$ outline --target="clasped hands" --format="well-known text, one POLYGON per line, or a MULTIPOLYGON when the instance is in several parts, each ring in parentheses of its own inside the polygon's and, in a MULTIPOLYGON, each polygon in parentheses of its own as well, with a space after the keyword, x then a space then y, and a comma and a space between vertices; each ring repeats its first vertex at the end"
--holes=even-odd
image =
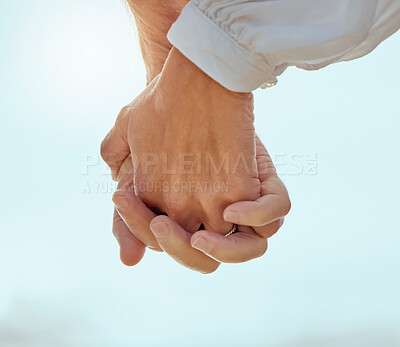
MULTIPOLYGON (((204 73, 175 48, 158 51, 158 59, 152 60, 150 43, 154 42, 138 25, 142 50, 149 76, 157 72, 143 92, 130 104, 122 109, 114 126, 102 142, 101 151, 102 157, 111 169, 113 178, 118 181, 118 188, 112 197, 116 207, 114 214, 113 232, 120 245, 120 258, 125 265, 135 265, 141 260, 147 248, 157 251, 163 251, 185 267, 204 273, 210 273, 216 270, 221 262, 230 263, 244 262, 262 256, 267 248, 267 239, 277 232, 290 208, 290 202, 286 188, 278 177, 270 157, 254 130, 253 98, 251 93, 237 93, 227 90, 204 73), (234 224, 238 224, 238 232, 225 237, 234 224), (168 55, 163 66, 158 69, 161 54, 168 55)), ((165 46, 166 39, 160 35, 165 46)))

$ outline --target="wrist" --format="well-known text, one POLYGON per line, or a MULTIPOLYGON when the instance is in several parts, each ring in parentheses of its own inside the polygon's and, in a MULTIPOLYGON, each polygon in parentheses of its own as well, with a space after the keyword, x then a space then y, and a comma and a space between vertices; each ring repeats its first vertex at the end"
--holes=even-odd
POLYGON ((236 102, 236 101, 248 103, 251 108, 253 107, 253 96, 251 92, 243 93, 230 91, 217 82, 204 72, 188 59, 176 48, 173 46, 164 65, 158 82, 162 90, 168 91, 174 94, 180 93, 191 94, 196 94, 198 97, 209 98, 216 100, 236 102))

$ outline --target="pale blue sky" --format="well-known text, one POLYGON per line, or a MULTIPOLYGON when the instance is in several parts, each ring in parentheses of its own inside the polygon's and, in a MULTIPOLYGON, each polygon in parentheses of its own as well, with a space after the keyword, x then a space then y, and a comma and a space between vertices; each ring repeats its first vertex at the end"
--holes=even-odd
POLYGON ((256 92, 256 129, 276 162, 291 195, 293 207, 282 230, 271 240, 269 250, 263 258, 241 265, 223 265, 216 273, 206 276, 185 269, 163 254, 148 252, 138 267, 126 268, 119 262, 117 245, 111 233, 111 194, 113 187, 104 164, 98 158, 99 143, 111 126, 120 108, 132 100, 143 88, 145 81, 136 35, 122 2, 117 0, 9 1, 0 0, 0 109, 2 134, 0 138, 1 178, 0 241, 0 345, 7 347, 89 346, 102 347, 149 346, 275 346, 279 347, 326 346, 400 346, 400 277, 399 161, 400 91, 399 84, 400 34, 390 38, 369 56, 355 62, 338 64, 317 72, 288 69, 273 89, 256 92), (85 172, 87 159, 93 165, 85 172))

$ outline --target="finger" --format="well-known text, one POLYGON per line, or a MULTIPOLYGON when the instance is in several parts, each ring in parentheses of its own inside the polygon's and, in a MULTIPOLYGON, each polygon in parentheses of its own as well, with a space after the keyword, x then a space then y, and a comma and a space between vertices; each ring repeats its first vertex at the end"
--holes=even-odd
POLYGON ((222 217, 222 211, 220 211, 220 215, 219 217, 215 216, 214 218, 210 217, 206 217, 204 222, 203 224, 205 229, 210 231, 221 235, 225 235, 230 231, 232 230, 233 226, 234 225, 230 222, 226 222, 222 217))
POLYGON ((113 196, 113 200, 119 214, 132 234, 144 244, 153 250, 162 251, 149 227, 151 221, 156 215, 151 210, 147 208, 141 200, 132 193, 120 190, 117 190, 113 196))
POLYGON ((201 230, 195 233, 191 238, 191 245, 195 248, 215 259, 218 261, 226 263, 242 263, 261 256, 267 251, 267 240, 261 237, 250 228, 244 227, 246 228, 241 227, 242 231, 226 236, 218 234, 205 230, 201 230))
POLYGON ((216 233, 220 234, 225 235, 232 230, 233 224, 224 220, 223 216, 224 208, 227 205, 217 204, 213 203, 212 199, 207 203, 203 205, 203 224, 206 230, 216 233))
POLYGON ((113 229, 113 233, 119 244, 120 248, 120 258, 123 263, 128 266, 133 266, 137 264, 143 257, 146 249, 145 245, 141 242, 130 232, 128 228, 123 221, 116 210, 114 208, 113 229))
POLYGON ((127 139, 127 131, 129 115, 129 108, 125 106, 121 111, 117 118, 116 122, 114 126, 106 136, 102 142, 100 151, 103 159, 111 169, 113 179, 116 180, 118 175, 119 170, 124 159, 129 155, 130 151, 129 145, 127 139))
POLYGON ((282 218, 266 225, 259 227, 253 227, 254 231, 259 235, 264 238, 269 238, 273 236, 281 227, 283 225, 284 219, 285 218, 282 218))
POLYGON ((261 197, 254 201, 243 201, 232 204, 225 209, 224 216, 225 221, 242 225, 253 226, 263 226, 273 222, 287 215, 290 209, 290 201, 288 197, 274 194, 269 194, 261 197))
POLYGON ((205 273, 210 273, 215 271, 220 264, 203 253, 193 248, 190 243, 190 238, 192 234, 181 228, 177 223, 167 216, 157 216, 151 221, 150 228, 156 237, 159 244, 163 250, 179 263, 193 270, 205 273))
POLYGON ((259 175, 261 182, 261 197, 253 201, 241 201, 230 205, 224 211, 224 220, 233 223, 255 227, 264 227, 255 229, 260 235, 268 237, 277 231, 280 227, 279 222, 275 223, 285 216, 290 211, 291 205, 288 193, 283 183, 276 174, 276 170, 268 153, 264 146, 258 137, 256 137, 256 156, 259 175))
POLYGON ((172 213, 168 213, 168 209, 167 212, 168 217, 175 221, 181 228, 188 232, 192 234, 199 230, 200 227, 202 223, 200 221, 193 218, 193 214, 191 215, 186 214, 188 213, 180 214, 172 213))

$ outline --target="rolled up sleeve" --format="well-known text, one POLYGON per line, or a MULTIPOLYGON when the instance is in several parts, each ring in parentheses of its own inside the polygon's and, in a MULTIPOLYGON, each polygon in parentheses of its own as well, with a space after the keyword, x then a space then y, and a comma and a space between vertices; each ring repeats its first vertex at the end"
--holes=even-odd
POLYGON ((289 66, 312 70, 319 69, 336 62, 356 59, 370 52, 400 28, 400 0, 241 0, 193 0, 186 5, 181 14, 168 33, 168 38, 173 45, 208 75, 228 89, 239 92, 248 92, 264 85, 275 85, 277 77, 289 66))

